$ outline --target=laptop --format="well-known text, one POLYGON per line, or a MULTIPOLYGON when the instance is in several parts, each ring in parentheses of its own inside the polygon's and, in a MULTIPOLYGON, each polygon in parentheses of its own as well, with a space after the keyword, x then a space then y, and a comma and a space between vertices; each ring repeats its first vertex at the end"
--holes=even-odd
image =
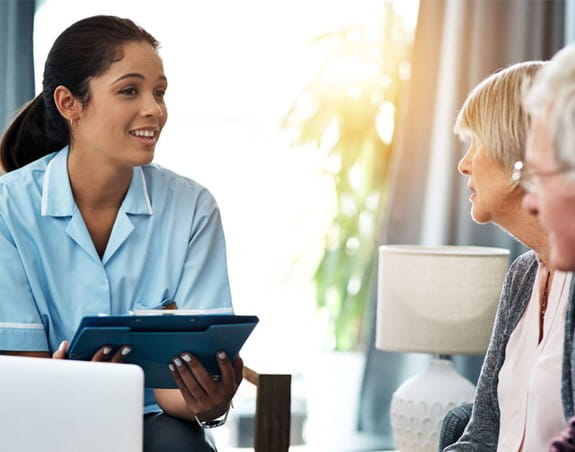
POLYGON ((37 452, 143 452, 143 409, 144 381, 142 369, 135 365, 5 356, 0 356, 0 451, 37 452))

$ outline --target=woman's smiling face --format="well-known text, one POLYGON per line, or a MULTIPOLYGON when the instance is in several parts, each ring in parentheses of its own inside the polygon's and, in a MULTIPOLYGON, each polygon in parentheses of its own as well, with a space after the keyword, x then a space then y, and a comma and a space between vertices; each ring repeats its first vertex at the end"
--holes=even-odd
POLYGON ((77 123, 73 128, 72 146, 92 155, 96 153, 111 163, 123 166, 139 166, 152 161, 156 144, 167 119, 167 109, 163 99, 167 86, 167 81, 161 60, 156 50, 148 42, 127 42, 120 47, 122 58, 112 64, 102 75, 92 78, 89 82, 89 99, 87 105, 80 112, 77 123))

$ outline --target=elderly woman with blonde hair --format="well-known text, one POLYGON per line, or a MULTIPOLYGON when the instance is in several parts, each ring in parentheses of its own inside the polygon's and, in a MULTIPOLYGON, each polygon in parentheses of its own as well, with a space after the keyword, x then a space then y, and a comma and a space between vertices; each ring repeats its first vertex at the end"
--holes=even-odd
POLYGON ((537 220, 521 208, 525 188, 512 178, 515 162, 524 159, 530 120, 522 105, 522 95, 525 87, 545 62, 526 62, 513 65, 489 76, 471 91, 456 119, 455 132, 469 144, 458 166, 459 171, 468 178, 472 218, 479 223, 494 223, 531 249, 516 259, 508 270, 501 295, 492 335, 479 380, 470 419, 461 437, 444 451, 545 451, 550 442, 565 426, 566 418, 561 396, 562 382, 566 379, 562 373, 565 315, 571 275, 554 269, 548 262, 549 248, 547 234, 537 220))

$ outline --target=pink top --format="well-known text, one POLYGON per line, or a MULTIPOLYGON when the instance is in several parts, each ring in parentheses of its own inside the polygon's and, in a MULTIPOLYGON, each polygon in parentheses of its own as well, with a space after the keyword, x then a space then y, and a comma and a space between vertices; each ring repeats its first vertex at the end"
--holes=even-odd
POLYGON ((517 326, 511 335, 506 348, 506 357, 499 373, 498 396, 500 411, 500 426, 498 444, 498 451, 510 452, 514 451, 531 452, 547 451, 552 438, 560 434, 566 425, 561 398, 561 380, 565 317, 571 277, 570 273, 555 271, 553 278, 550 282, 548 303, 545 315, 543 337, 539 345, 539 296, 548 271, 540 261, 537 272, 536 280, 529 303, 517 326))

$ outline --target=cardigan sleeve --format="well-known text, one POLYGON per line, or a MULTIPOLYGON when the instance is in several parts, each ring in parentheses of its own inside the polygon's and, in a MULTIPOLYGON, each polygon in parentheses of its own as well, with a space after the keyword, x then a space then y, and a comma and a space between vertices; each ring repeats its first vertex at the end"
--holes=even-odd
POLYGON ((565 417, 568 419, 574 416, 574 387, 573 383, 575 380, 575 350, 573 346, 574 333, 575 329, 575 278, 573 278, 571 284, 565 324, 562 376, 562 399, 565 417))
POLYGON ((458 441, 444 449, 444 452, 496 451, 499 432, 499 405, 497 397, 498 375, 505 358, 505 351, 508 340, 512 332, 524 311, 531 294, 537 265, 534 253, 530 251, 518 257, 509 268, 504 283, 490 341, 477 385, 475 398, 470 420, 464 432, 458 441))

